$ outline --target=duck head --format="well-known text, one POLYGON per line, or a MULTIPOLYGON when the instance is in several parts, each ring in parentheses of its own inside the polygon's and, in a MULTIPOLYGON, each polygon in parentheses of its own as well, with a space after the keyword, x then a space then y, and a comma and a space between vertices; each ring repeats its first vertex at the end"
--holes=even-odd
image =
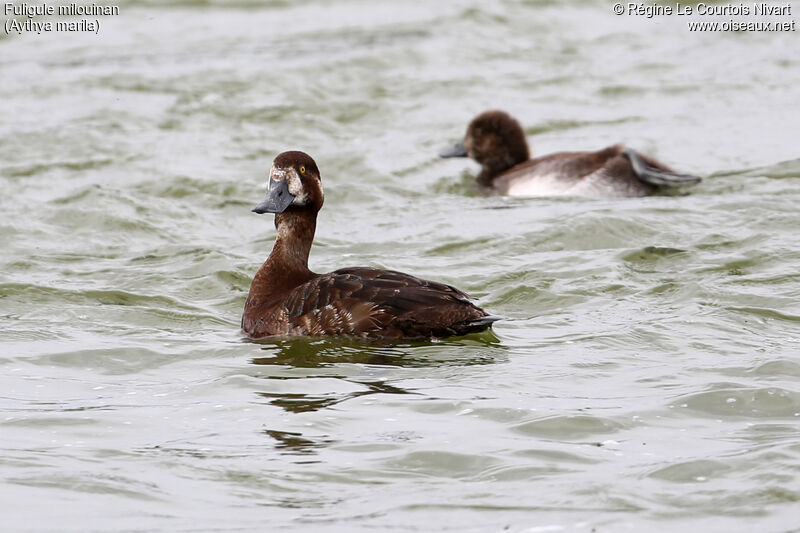
POLYGON ((498 110, 492 110, 481 113, 470 122, 463 140, 452 147, 441 152, 439 157, 470 157, 483 167, 478 179, 483 185, 489 185, 492 179, 506 170, 529 159, 529 151, 524 132, 518 121, 505 112, 498 110))
POLYGON ((266 198, 251 210, 257 214, 269 213, 281 213, 291 208, 318 211, 322 206, 324 197, 320 174, 315 162, 309 155, 299 151, 289 151, 279 154, 273 161, 267 186, 267 193, 266 198))

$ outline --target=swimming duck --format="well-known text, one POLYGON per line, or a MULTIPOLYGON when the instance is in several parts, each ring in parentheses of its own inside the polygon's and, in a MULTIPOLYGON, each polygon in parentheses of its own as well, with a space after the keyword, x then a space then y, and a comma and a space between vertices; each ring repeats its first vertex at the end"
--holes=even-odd
POLYGON ((320 174, 315 161, 307 154, 297 151, 288 151, 276 156, 271 168, 266 199, 252 209, 256 214, 274 213, 277 236, 272 251, 253 279, 242 316, 242 330, 253 338, 277 335, 338 336, 397 339, 422 338, 438 338, 471 333, 487 329, 498 319, 473 304, 465 293, 449 285, 422 279, 401 272, 365 267, 346 268, 325 274, 316 274, 308 269, 308 259, 315 232, 317 215, 323 204, 324 197, 320 174))
POLYGON ((540 196, 561 195, 623 197, 648 195, 662 188, 695 184, 701 181, 699 177, 676 173, 664 164, 619 144, 594 152, 561 152, 530 159, 528 145, 523 130, 518 121, 503 111, 491 110, 478 115, 469 125, 463 141, 440 153, 441 157, 469 157, 483 166, 477 180, 480 185, 500 194, 515 196, 540 196))

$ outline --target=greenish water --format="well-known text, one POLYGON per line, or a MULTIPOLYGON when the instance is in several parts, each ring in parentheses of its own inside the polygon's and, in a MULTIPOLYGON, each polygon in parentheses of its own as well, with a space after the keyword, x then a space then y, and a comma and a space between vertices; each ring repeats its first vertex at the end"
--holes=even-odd
POLYGON ((800 521, 800 255, 797 244, 800 163, 797 145, 798 33, 689 33, 681 17, 614 17, 610 2, 482 2, 465 0, 444 3, 346 2, 127 2, 93 34, 28 34, 0 39, 0 210, 0 527, 4 531, 745 531, 796 532, 800 521), (488 311, 508 317, 487 334, 440 342, 386 346, 331 340, 247 341, 238 330, 246 290, 275 238, 271 218, 249 212, 260 199, 272 157, 285 149, 302 149, 317 159, 327 193, 310 265, 317 272, 358 265, 392 268, 451 283, 475 295, 488 311), (619 200, 482 198, 467 187, 477 165, 435 157, 438 150, 460 137, 472 116, 492 106, 508 110, 526 126, 534 153, 597 148, 622 140, 684 171, 708 176, 691 194, 619 200))

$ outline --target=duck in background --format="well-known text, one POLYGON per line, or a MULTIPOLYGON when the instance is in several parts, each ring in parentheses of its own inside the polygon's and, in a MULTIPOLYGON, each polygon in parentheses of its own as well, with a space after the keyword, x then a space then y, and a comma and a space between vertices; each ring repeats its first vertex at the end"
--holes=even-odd
POLYGON ((274 213, 277 236, 272 252, 253 279, 243 312, 242 330, 251 337, 303 335, 308 336, 347 336, 380 339, 440 338, 487 330, 498 319, 473 304, 467 294, 449 285, 422 279, 401 272, 365 267, 345 268, 326 274, 316 274, 308 269, 308 259, 315 232, 317 215, 323 204, 324 197, 320 174, 315 161, 302 151, 288 151, 276 156, 271 169, 266 199, 252 210, 257 213, 274 213))
POLYGON ((631 197, 648 195, 663 189, 695 184, 702 180, 696 176, 676 173, 663 163, 619 144, 594 152, 560 152, 531 159, 524 131, 518 121, 503 111, 491 110, 480 114, 471 121, 463 141, 440 153, 440 157, 469 157, 479 163, 482 168, 477 180, 480 185, 502 195, 519 196, 551 196, 560 195, 606 197, 631 197))

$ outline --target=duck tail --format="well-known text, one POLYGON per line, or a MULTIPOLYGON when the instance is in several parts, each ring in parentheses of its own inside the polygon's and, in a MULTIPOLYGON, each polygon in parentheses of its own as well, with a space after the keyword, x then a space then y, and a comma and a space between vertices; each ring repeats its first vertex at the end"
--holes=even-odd
POLYGON ((636 177, 641 181, 657 187, 675 187, 696 184, 702 181, 702 178, 692 175, 675 173, 652 165, 645 161, 639 153, 630 148, 625 148, 622 153, 629 161, 636 177))
POLYGON ((468 331, 472 332, 481 331, 488 328, 495 322, 503 319, 503 317, 496 315, 487 315, 468 321, 463 324, 468 331))

